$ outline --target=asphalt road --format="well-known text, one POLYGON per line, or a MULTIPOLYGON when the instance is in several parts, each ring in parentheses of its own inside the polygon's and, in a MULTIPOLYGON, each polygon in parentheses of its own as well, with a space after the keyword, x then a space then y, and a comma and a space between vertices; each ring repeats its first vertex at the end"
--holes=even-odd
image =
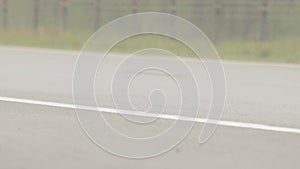
MULTIPOLYGON (((255 129, 244 127, 219 126, 216 132, 210 140, 202 145, 197 144, 199 134, 203 125, 198 122, 186 139, 170 152, 157 157, 140 160, 135 160, 118 157, 104 151, 95 145, 82 130, 76 117, 74 109, 21 103, 16 102, 0 101, 0 168, 128 168, 214 168, 273 168, 296 169, 300 167, 299 157, 300 153, 300 134, 290 132, 268 131, 263 129, 255 129)), ((296 129, 300 129, 300 106, 299 102, 300 92, 300 66, 296 65, 231 62, 223 62, 227 81, 227 97, 223 120, 237 122, 296 129)), ((72 76, 77 54, 77 52, 0 47, 0 97, 19 98, 38 101, 72 104, 72 76)), ((159 83, 169 79, 158 73, 146 73, 140 77, 132 94, 133 101, 142 109, 148 106, 147 102, 143 102, 143 86, 157 81, 163 89, 170 90, 169 104, 166 111, 171 114, 179 108, 176 102, 176 93, 171 85, 163 85, 168 83, 159 83)), ((192 59, 186 59, 187 63, 195 74, 200 85, 201 101, 201 110, 205 112, 209 106, 209 85, 207 76, 204 69, 192 59)), ((111 76, 109 73, 105 73, 96 78, 96 96, 100 107, 113 107, 112 100, 109 94, 110 90, 104 86, 111 76)), ((132 128, 126 129, 127 123, 119 119, 112 114, 106 114, 107 118, 113 123, 114 127, 128 133, 143 136, 163 128, 169 124, 170 120, 160 120, 152 129, 136 131, 132 128)), ((102 68, 105 72, 113 72, 113 67, 124 57, 120 56, 112 56, 102 68)), ((147 57, 134 60, 137 64, 144 64, 155 61, 172 63, 166 58, 147 57)), ((178 72, 174 75, 183 79, 185 75, 178 72)), ((133 74, 130 68, 124 74, 133 74)), ((200 113, 200 117, 204 117, 206 113, 200 113)))

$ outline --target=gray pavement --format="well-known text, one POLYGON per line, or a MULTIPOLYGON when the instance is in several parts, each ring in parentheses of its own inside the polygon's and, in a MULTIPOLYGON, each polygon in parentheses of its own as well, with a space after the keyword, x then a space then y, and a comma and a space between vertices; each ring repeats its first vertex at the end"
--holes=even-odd
MULTIPOLYGON (((73 109, 69 109, 16 103, 0 101, 0 168, 150 168, 269 168, 279 168, 296 169, 300 167, 299 157, 300 153, 300 134, 295 134, 251 129, 220 126, 214 136, 206 143, 202 145, 197 144, 199 134, 201 130, 202 124, 196 124, 192 131, 186 139, 174 149, 163 155, 153 158, 142 160, 133 160, 117 157, 106 152, 94 145, 81 129, 73 109)), ((300 91, 300 65, 246 63, 225 61, 224 66, 227 79, 227 100, 223 120, 270 125, 282 127, 300 128, 300 107, 299 103, 300 91)), ((0 47, 0 96, 64 103, 72 103, 72 78, 77 52, 0 47)), ((208 79, 204 69, 192 59, 185 59, 197 77, 200 89, 203 112, 208 109, 210 96, 208 90, 209 86, 208 79)), ((105 73, 96 78, 96 93, 99 104, 104 107, 113 107, 108 88, 102 87, 111 77, 109 73, 105 73)), ((143 86, 156 80, 161 82, 167 78, 158 74, 152 73, 143 75, 132 96, 137 102, 143 98, 143 86)), ((113 67, 124 57, 117 55, 109 57, 108 64, 101 68, 106 72, 113 72, 113 67)), ((146 64, 153 61, 170 62, 167 58, 148 57, 135 60, 137 64, 146 64)), ((126 128, 126 123, 113 115, 107 115, 116 128, 121 129, 126 128)), ((167 112, 171 113, 177 109, 176 100, 170 97, 170 105, 167 112)), ((159 129, 165 127, 170 121, 162 120, 156 124, 159 129)), ((139 130, 134 132, 129 130, 128 133, 140 135, 149 134, 139 130)), ((185 77, 179 72, 174 74, 179 78, 185 77)), ((123 73, 135 73, 129 69, 123 73)), ((141 108, 148 106, 142 101, 141 108)), ((171 94, 177 95, 170 87, 171 94)), ((201 113, 199 117, 204 117, 205 113, 201 113)), ((170 86, 162 86, 163 89, 170 86)))

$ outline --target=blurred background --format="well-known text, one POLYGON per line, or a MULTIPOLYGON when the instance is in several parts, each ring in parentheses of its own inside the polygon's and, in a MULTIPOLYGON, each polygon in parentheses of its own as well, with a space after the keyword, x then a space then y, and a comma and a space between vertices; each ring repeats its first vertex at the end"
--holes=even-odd
MULTIPOLYGON (((76 50, 80 50, 88 38, 99 28, 109 22, 122 16, 134 13, 151 11, 168 13, 177 15, 186 19, 200 28, 214 43, 222 59, 255 61, 274 62, 300 63, 300 16, 300 0, 1 0, 0 7, 0 45, 37 47, 76 50)), ((176 45, 162 38, 150 38, 145 41, 137 38, 120 45, 116 52, 129 52, 133 47, 141 44, 141 40, 147 46, 147 41, 167 47, 172 46, 177 49, 176 45)))

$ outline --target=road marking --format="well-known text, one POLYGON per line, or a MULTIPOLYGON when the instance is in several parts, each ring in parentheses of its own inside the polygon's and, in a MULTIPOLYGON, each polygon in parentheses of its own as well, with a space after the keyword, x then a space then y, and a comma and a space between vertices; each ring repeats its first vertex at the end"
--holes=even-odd
POLYGON ((69 104, 63 103, 52 102, 33 100, 16 98, 6 97, 0 97, 0 101, 18 103, 37 105, 53 107, 65 108, 70 109, 79 109, 86 110, 99 111, 103 113, 108 113, 117 114, 121 113, 125 115, 137 116, 142 117, 157 118, 169 120, 176 120, 192 122, 201 123, 218 124, 216 125, 223 126, 241 128, 261 130, 268 131, 280 132, 285 133, 300 134, 300 129, 296 128, 285 127, 269 125, 242 122, 232 121, 222 121, 210 120, 202 118, 195 118, 183 116, 165 114, 145 113, 138 112, 134 111, 122 110, 110 108, 99 107, 95 107, 80 105, 69 104))

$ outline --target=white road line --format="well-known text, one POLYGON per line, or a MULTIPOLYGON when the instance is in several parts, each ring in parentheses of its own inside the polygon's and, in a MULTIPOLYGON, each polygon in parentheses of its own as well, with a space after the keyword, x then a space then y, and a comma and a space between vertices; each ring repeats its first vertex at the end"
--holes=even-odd
POLYGON ((37 105, 53 107, 65 108, 70 109, 75 109, 90 110, 95 111, 97 110, 104 113, 109 113, 116 114, 121 113, 125 115, 128 115, 144 117, 152 117, 164 119, 169 120, 176 120, 192 122, 201 123, 218 124, 219 126, 223 126, 241 128, 261 130, 268 131, 280 132, 285 133, 300 134, 300 129, 296 128, 283 127, 279 126, 266 125, 262 124, 251 123, 232 121, 222 121, 210 120, 202 118, 195 118, 183 116, 172 115, 164 114, 144 113, 133 111, 113 109, 112 108, 94 107, 89 106, 77 105, 62 103, 42 101, 25 99, 6 97, 0 97, 0 101, 18 103, 37 105))

